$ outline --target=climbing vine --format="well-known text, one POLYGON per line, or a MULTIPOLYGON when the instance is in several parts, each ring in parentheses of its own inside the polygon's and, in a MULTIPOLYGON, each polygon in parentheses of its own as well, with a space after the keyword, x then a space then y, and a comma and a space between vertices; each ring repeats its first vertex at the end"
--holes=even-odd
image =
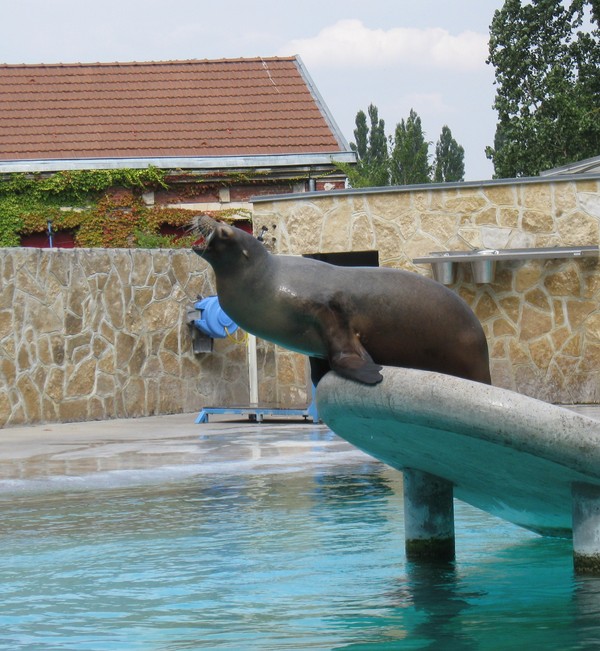
MULTIPOLYGON (((158 189, 171 190, 166 171, 150 167, 145 169, 89 170, 61 171, 49 176, 14 174, 0 182, 0 247, 19 246, 22 235, 46 232, 50 221, 54 231, 67 230, 74 232, 76 245, 83 247, 142 247, 146 248, 167 247, 188 247, 196 237, 192 231, 190 210, 148 205, 142 200, 143 193, 158 189), (188 235, 161 234, 161 228, 166 225, 189 231, 188 235)), ((190 194, 230 185, 231 181, 211 175, 209 179, 193 177, 192 182, 182 186, 190 194)), ((250 210, 227 210, 213 211, 212 216, 227 221, 251 219, 250 210)))

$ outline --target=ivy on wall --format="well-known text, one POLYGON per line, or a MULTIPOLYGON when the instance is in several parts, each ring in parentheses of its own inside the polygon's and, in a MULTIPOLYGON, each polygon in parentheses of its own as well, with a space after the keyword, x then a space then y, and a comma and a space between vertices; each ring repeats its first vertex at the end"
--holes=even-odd
MULTIPOLYGON (((191 234, 181 237, 160 234, 162 225, 185 228, 191 226, 191 214, 189 210, 145 205, 141 195, 146 192, 158 189, 170 190, 166 171, 150 167, 145 169, 87 170, 61 171, 50 176, 14 174, 0 183, 0 247, 19 246, 23 235, 46 232, 50 221, 54 231, 69 230, 74 231, 76 245, 82 247, 102 247, 121 248, 125 247, 164 248, 188 247, 197 237, 191 234)), ((229 210, 216 211, 212 216, 227 221, 252 218, 249 210, 229 210)), ((194 182, 186 186, 186 192, 197 192, 200 185, 204 192, 213 185, 221 187, 227 184, 225 180, 209 183, 196 177, 194 182)))

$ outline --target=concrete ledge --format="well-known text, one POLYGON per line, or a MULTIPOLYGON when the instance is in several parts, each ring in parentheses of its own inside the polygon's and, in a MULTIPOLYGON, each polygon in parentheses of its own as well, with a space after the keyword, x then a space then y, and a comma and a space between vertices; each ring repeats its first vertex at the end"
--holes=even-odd
POLYGON ((598 257, 600 248, 596 245, 584 245, 575 247, 546 247, 511 249, 478 249, 471 251, 448 251, 432 252, 427 256, 412 259, 414 264, 431 264, 434 280, 447 285, 453 283, 455 278, 455 263, 467 263, 471 265, 473 278, 475 283, 490 283, 494 281, 496 262, 505 260, 510 261, 544 260, 548 259, 598 257))
POLYGON ((415 469, 449 481, 454 485, 454 496, 481 509, 538 533, 556 536, 570 536, 572 527, 572 486, 575 482, 600 487, 600 422, 558 407, 510 391, 440 374, 416 370, 385 367, 383 371, 384 381, 376 386, 360 385, 330 373, 321 381, 317 389, 318 416, 337 434, 364 451, 397 469, 415 469))

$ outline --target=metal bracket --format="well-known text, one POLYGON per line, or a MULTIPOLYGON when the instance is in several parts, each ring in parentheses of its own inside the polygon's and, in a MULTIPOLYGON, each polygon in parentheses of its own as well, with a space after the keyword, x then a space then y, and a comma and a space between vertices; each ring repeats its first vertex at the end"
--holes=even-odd
POLYGON ((431 264, 434 279, 442 284, 449 285, 453 283, 455 278, 455 263, 470 263, 475 283, 491 283, 494 279, 496 263, 503 260, 524 260, 593 257, 599 257, 599 245, 586 245, 575 247, 561 247, 506 249, 481 249, 470 251, 452 251, 432 252, 427 256, 412 259, 414 264, 431 264))
POLYGON ((213 351, 214 340, 210 337, 201 331, 194 325, 194 321, 200 318, 201 315, 200 310, 194 309, 188 309, 186 316, 186 322, 188 326, 192 340, 192 347, 194 354, 209 353, 213 351))

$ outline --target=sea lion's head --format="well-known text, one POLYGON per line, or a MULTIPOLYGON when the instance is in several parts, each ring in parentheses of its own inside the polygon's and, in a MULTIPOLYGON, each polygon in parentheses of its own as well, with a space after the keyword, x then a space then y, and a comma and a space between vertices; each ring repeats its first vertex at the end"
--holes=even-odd
POLYGON ((252 251, 257 249, 264 250, 263 246, 251 235, 240 229, 222 222, 217 221, 206 215, 202 215, 197 218, 195 229, 200 236, 192 246, 192 250, 198 255, 204 259, 216 269, 222 266, 232 266, 241 261, 250 259, 252 251))
POLYGON ((196 223, 194 229, 199 236, 192 246, 192 250, 198 255, 210 261, 214 254, 218 254, 218 251, 223 248, 222 243, 231 237, 231 227, 226 224, 217 221, 206 215, 202 215, 195 218, 196 223))

